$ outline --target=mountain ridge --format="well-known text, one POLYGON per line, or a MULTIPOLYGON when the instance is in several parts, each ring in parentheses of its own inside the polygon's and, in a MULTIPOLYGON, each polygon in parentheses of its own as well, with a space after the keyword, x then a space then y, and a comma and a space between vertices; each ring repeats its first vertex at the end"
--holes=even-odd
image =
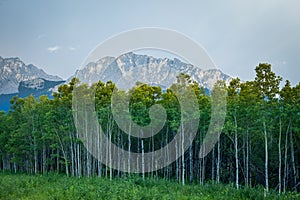
MULTIPOLYGON (((73 77, 77 77, 81 82, 88 83, 93 83, 99 80, 106 82, 106 81, 110 80, 116 83, 123 82, 120 86, 128 85, 133 86, 138 81, 149 83, 154 83, 160 85, 165 88, 176 82, 176 76, 180 73, 188 74, 191 78, 193 80, 199 83, 199 85, 211 90, 216 80, 224 80, 227 84, 233 78, 223 73, 220 69, 211 69, 203 70, 199 67, 183 62, 176 58, 172 59, 168 58, 156 58, 146 55, 141 55, 130 52, 116 58, 109 56, 101 58, 94 62, 91 62, 81 69, 76 71, 67 81, 68 83, 73 77)), ((126 87, 122 89, 130 89, 126 87)))
POLYGON ((81 69, 76 70, 75 74, 71 76, 64 82, 62 78, 48 74, 41 69, 31 64, 26 65, 19 57, 5 58, 0 57, 0 109, 8 111, 9 107, 9 99, 13 96, 25 97, 32 94, 36 97, 44 94, 51 98, 52 92, 57 91, 58 86, 64 83, 69 83, 73 77, 77 77, 82 83, 94 83, 100 80, 104 82, 111 80, 116 83, 120 89, 130 89, 138 81, 162 87, 162 89, 168 88, 171 84, 176 83, 178 74, 182 73, 190 75, 191 79, 197 82, 202 86, 209 91, 213 88, 213 84, 218 80, 223 80, 228 84, 232 78, 218 69, 211 69, 203 70, 199 67, 183 62, 176 58, 172 59, 168 58, 156 58, 152 56, 135 54, 131 51, 116 58, 109 56, 101 58, 94 62, 91 62, 81 69))

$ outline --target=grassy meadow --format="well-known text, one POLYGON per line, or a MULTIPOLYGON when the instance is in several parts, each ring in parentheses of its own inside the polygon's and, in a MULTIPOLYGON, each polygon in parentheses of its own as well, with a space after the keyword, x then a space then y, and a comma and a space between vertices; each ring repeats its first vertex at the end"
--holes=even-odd
POLYGON ((198 184, 192 184, 183 186, 175 181, 168 181, 161 179, 147 179, 143 180, 139 177, 123 178, 115 179, 111 181, 108 179, 95 177, 85 178, 67 177, 64 175, 51 174, 45 175, 34 175, 16 174, 0 173, 0 199, 70 199, 74 200, 79 199, 131 199, 129 200, 138 199, 290 199, 300 199, 300 193, 289 193, 283 194, 279 197, 276 191, 271 191, 264 198, 264 188, 260 187, 252 188, 246 187, 242 187, 238 190, 232 185, 227 185, 208 183, 202 186, 198 184))

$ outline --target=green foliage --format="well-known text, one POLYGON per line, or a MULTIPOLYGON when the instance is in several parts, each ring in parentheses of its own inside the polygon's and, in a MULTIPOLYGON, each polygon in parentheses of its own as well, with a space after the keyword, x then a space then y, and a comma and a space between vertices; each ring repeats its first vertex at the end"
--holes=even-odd
MULTIPOLYGON (((194 184, 183 186, 178 183, 161 179, 148 179, 144 181, 138 177, 123 179, 116 179, 112 181, 105 179, 100 179, 95 177, 87 178, 74 178, 54 174, 31 176, 30 175, 18 174, 13 175, 0 173, 0 199, 70 199, 74 200, 79 199, 157 199, 277 199, 278 195, 275 191, 271 191, 267 198, 264 198, 264 189, 261 187, 252 188, 244 187, 237 191, 232 185, 219 185, 212 183, 208 183, 204 186, 194 185, 194 184)), ((279 198, 281 199, 300 199, 300 193, 287 193, 279 198)))
MULTIPOLYGON (((278 188, 278 176, 281 175, 287 190, 295 190, 299 187, 300 139, 300 83, 293 87, 288 80, 280 91, 279 85, 282 78, 273 73, 269 64, 260 64, 256 68, 256 78, 252 81, 242 82, 237 78, 233 79, 228 86, 222 81, 218 81, 214 90, 208 95, 197 83, 192 81, 188 75, 180 74, 177 78, 177 82, 164 92, 160 87, 139 83, 128 92, 120 90, 110 81, 104 83, 100 81, 90 86, 86 84, 79 84, 79 80, 75 78, 68 84, 61 85, 53 95, 55 99, 49 99, 46 95, 36 99, 32 96, 25 98, 13 97, 9 114, 0 111, 0 169, 4 171, 16 172, 26 172, 30 174, 64 173, 69 176, 81 177, 81 179, 66 179, 59 176, 34 177, 21 175, 24 181, 15 176, 1 175, 10 183, 9 179, 15 180, 17 184, 8 186, 17 190, 22 187, 20 194, 27 196, 35 187, 44 191, 36 185, 25 186, 36 181, 46 186, 45 192, 41 192, 40 198, 47 197, 51 199, 70 198, 111 198, 125 198, 189 199, 204 194, 203 198, 217 197, 223 199, 213 191, 235 198, 247 198, 258 199, 262 198, 262 190, 260 186, 265 184, 265 163, 268 164, 270 188, 278 188), (97 161, 85 148, 84 141, 76 129, 74 119, 77 111, 72 108, 74 92, 81 92, 79 98, 81 106, 88 106, 89 100, 95 97, 95 116, 97 116, 105 135, 119 147, 134 152, 142 152, 141 140, 128 134, 119 127, 114 119, 112 112, 112 94, 116 95, 116 106, 129 101, 129 115, 123 116, 124 109, 117 109, 116 115, 120 116, 129 121, 130 126, 134 123, 141 126, 148 126, 151 122, 157 125, 159 120, 150 117, 150 107, 157 104, 165 108, 167 117, 166 122, 161 130, 154 136, 143 140, 144 152, 154 151, 163 147, 172 140, 177 133, 180 126, 186 120, 184 116, 199 118, 199 126, 195 141, 185 154, 183 160, 179 159, 165 168, 145 175, 147 182, 138 177, 130 178, 128 174, 111 169, 97 161), (216 146, 213 151, 203 159, 199 159, 199 150, 210 124, 212 109, 222 105, 219 98, 213 99, 210 95, 217 95, 219 91, 227 92, 227 107, 226 119, 219 143, 219 151, 216 146), (201 184, 209 180, 217 181, 217 162, 219 169, 219 178, 221 183, 230 184, 239 177, 238 185, 244 187, 240 192, 235 190, 230 186, 208 184, 201 187, 192 185, 183 188, 177 184, 163 180, 155 181, 152 177, 159 177, 169 180, 181 181, 185 178, 187 182, 201 184), (195 96, 199 104, 182 111, 177 94, 184 93, 185 89, 193 92, 181 97, 182 102, 187 102, 195 96), (109 176, 121 182, 83 178, 97 175, 102 178, 109 176), (100 189, 108 193, 89 193, 103 183, 100 189), (282 155, 282 172, 278 173, 279 163, 279 151, 282 155), (67 185, 64 191, 60 191, 62 184, 55 182, 56 179, 67 185), (281 147, 278 147, 279 135, 282 135, 281 147), (184 177, 181 176, 183 163, 185 167, 184 177), (95 90, 94 96, 88 92, 95 90), (251 189, 245 186, 260 187, 251 189), (50 183, 42 182, 49 179, 50 183), (113 196, 116 192, 120 197, 113 196), (126 176, 126 181, 120 178, 126 176), (236 166, 240 167, 236 173, 236 166), (81 181, 88 186, 82 185, 81 181)), ((1 190, 1 194, 14 195, 8 187, 1 190)), ((90 125, 90 120, 86 119, 86 128, 90 125)), ((1 187, 6 186, 2 180, 1 187)), ((85 135, 92 134, 87 130, 85 135)), ((185 131, 186 136, 191 133, 185 131)), ((221 112, 215 114, 221 116, 221 112)))

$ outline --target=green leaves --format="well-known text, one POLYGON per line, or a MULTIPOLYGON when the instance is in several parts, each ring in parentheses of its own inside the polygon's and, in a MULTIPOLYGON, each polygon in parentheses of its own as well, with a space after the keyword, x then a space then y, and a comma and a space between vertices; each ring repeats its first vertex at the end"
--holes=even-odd
POLYGON ((279 85, 282 79, 280 76, 276 76, 276 74, 272 71, 271 70, 271 65, 266 63, 261 63, 255 68, 256 74, 255 81, 255 85, 260 93, 262 99, 263 98, 264 100, 268 100, 272 101, 279 92, 279 85))
MULTIPOLYGON (((279 85, 281 78, 272 71, 270 64, 262 63, 257 66, 255 80, 243 82, 238 78, 233 79, 227 86, 223 81, 218 81, 215 88, 210 95, 187 75, 179 74, 176 83, 164 91, 159 87, 139 82, 129 91, 120 90, 110 81, 105 83, 100 81, 90 86, 86 84, 79 84, 79 80, 75 78, 69 84, 60 85, 52 100, 45 96, 35 99, 32 95, 26 98, 12 97, 11 102, 11 108, 9 113, 0 112, 0 169, 33 172, 35 168, 39 172, 48 172, 69 173, 76 176, 88 175, 128 177, 128 174, 109 168, 94 158, 85 148, 86 142, 75 127, 74 117, 78 114, 75 106, 85 106, 90 108, 86 113, 93 112, 92 118, 97 116, 106 137, 110 139, 116 146, 135 153, 142 152, 141 139, 129 134, 133 127, 133 123, 144 128, 152 123, 157 126, 162 109, 166 111, 166 121, 156 135, 143 139, 143 150, 145 154, 165 147, 175 137, 182 122, 199 118, 198 130, 195 141, 182 160, 178 160, 165 168, 154 172, 146 174, 145 178, 156 176, 171 179, 176 176, 178 178, 180 174, 194 182, 215 179, 215 168, 219 166, 219 179, 226 183, 234 181, 237 173, 240 178, 238 184, 249 184, 251 179, 253 185, 264 184, 265 168, 264 164, 266 155, 263 147, 267 144, 270 179, 270 186, 275 188, 277 184, 278 170, 278 153, 277 144, 279 132, 283 135, 287 129, 291 140, 285 145, 280 146, 287 149, 287 179, 291 179, 294 175, 291 171, 299 168, 300 117, 300 83, 293 87, 288 80, 280 91, 279 85), (218 148, 214 149, 207 157, 199 159, 199 150, 208 131, 208 127, 214 117, 226 114, 225 126, 217 131, 222 133, 218 148), (123 117, 128 131, 124 131, 116 121, 116 116, 123 117), (220 98, 212 98, 227 92, 227 112, 220 98), (182 106, 195 97, 197 105, 189 106, 183 110, 182 106), (152 114, 150 108, 158 104, 161 107, 152 114), (77 91, 79 103, 72 100, 77 91), (182 171, 181 165, 185 163, 185 175, 182 171), (234 173, 235 166, 239 166, 239 171, 234 173), (128 108, 121 107, 128 101, 128 108), (293 154, 296 165, 291 160, 293 154), (115 104, 111 104, 114 95, 115 104), (220 112, 212 112, 216 108, 220 112), (234 156, 237 161, 234 165, 234 156)), ((91 119, 83 115, 85 133, 88 137, 93 132, 91 119)), ((131 196, 138 195, 138 190, 145 185, 143 181, 131 196)), ((226 187, 221 194, 229 194, 231 189, 226 187)), ((74 187, 69 187, 70 192, 81 193, 74 187)), ((184 135, 189 137, 192 131, 183 131, 184 135)), ((101 150, 108 152, 110 147, 105 145, 101 150)), ((159 192, 161 188, 157 187, 152 192, 159 192)), ((132 189, 121 190, 129 194, 132 189)), ((99 140, 95 134, 92 142, 99 140)), ((126 166, 130 160, 119 164, 126 166)), ((289 189, 293 187, 292 183, 288 183, 289 189)), ((82 196, 88 196, 86 190, 82 196)), ((149 191, 145 197, 151 197, 149 191)), ((300 177, 295 177, 298 182, 300 177)), ((236 198, 241 197, 237 193, 236 198)))

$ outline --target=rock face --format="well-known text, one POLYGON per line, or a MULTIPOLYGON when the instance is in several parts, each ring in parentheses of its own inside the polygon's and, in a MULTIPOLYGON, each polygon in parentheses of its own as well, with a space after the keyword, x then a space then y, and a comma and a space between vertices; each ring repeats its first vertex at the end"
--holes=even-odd
POLYGON ((60 77, 47 74, 43 70, 38 68, 31 64, 27 65, 18 58, 5 58, 0 57, 0 110, 8 111, 10 106, 10 100, 13 96, 17 95, 20 97, 26 97, 31 94, 37 98, 42 95, 46 95, 51 98, 53 88, 58 85, 64 82, 60 77))
POLYGON ((26 97, 32 94, 34 96, 38 98, 38 97, 42 95, 46 95, 51 98, 53 90, 54 87, 61 84, 65 82, 66 81, 53 81, 47 80, 40 78, 35 78, 37 79, 33 79, 25 81, 21 81, 18 88, 18 96, 21 97, 26 97))
POLYGON ((202 86, 209 89, 213 89, 213 84, 218 80, 223 80, 227 83, 233 78, 223 73, 218 69, 202 70, 198 67, 185 63, 176 58, 172 59, 164 58, 155 58, 151 56, 143 55, 138 55, 131 52, 122 55, 117 58, 111 57, 106 57, 102 58, 96 62, 91 62, 82 69, 78 70, 75 74, 67 80, 67 82, 71 80, 71 78, 75 77, 79 78, 81 82, 88 83, 93 83, 99 80, 106 82, 106 81, 110 80, 116 83, 124 89, 130 89, 125 86, 131 87, 138 81, 161 86, 162 88, 166 88, 177 81, 176 77, 181 73, 190 75, 192 80, 197 81, 202 86))
POLYGON ((31 81, 31 86, 29 87, 35 87, 34 85, 37 84, 36 87, 42 87, 41 86, 41 81, 38 81, 38 79, 43 79, 51 81, 63 81, 60 77, 47 74, 42 70, 31 64, 27 65, 18 58, 4 58, 0 57, 0 94, 7 94, 18 93, 18 89, 19 85, 22 81, 31 81))

